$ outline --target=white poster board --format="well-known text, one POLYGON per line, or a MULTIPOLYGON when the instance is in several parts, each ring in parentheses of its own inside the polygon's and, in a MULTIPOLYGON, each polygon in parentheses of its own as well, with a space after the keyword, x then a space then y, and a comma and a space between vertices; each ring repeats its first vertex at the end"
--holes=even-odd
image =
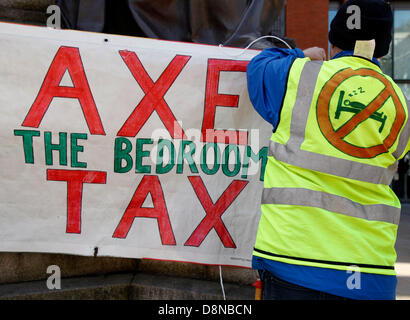
POLYGON ((246 67, 249 61, 259 51, 249 50, 241 54, 241 49, 119 36, 0 23, 0 154, 1 176, 0 199, 0 250, 11 252, 41 252, 74 254, 107 256, 158 259, 249 267, 260 214, 260 202, 263 185, 263 173, 267 158, 267 145, 271 129, 254 110, 249 100, 246 83, 246 67))

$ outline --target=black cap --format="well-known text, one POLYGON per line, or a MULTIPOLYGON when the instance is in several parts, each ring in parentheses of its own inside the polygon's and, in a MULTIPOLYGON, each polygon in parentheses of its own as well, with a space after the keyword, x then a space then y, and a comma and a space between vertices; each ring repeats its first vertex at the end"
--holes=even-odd
POLYGON ((355 44, 357 40, 367 40, 376 39, 376 46, 374 56, 379 58, 387 54, 392 40, 393 14, 390 4, 382 0, 350 0, 343 4, 337 13, 331 24, 329 35, 329 42, 343 50, 354 50, 355 44), (354 7, 348 12, 348 8, 355 5, 360 8, 360 29, 350 27, 348 21, 355 14, 354 7))

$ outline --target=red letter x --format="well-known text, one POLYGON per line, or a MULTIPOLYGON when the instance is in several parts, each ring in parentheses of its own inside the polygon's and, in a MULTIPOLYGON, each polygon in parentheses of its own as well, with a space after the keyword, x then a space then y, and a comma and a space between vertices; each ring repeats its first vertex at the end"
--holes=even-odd
POLYGON ((185 135, 168 105, 164 100, 164 96, 178 76, 190 58, 190 56, 176 55, 161 75, 155 84, 147 73, 138 57, 134 52, 126 51, 120 51, 121 56, 131 72, 133 76, 145 93, 144 97, 116 135, 120 136, 135 137, 153 112, 155 110, 169 132, 173 138, 182 139, 185 135))
POLYGON ((200 176, 191 176, 189 179, 206 213, 206 215, 186 242, 185 246, 194 246, 198 247, 211 230, 214 228, 225 247, 232 248, 237 248, 224 224, 221 218, 222 215, 239 194, 245 187, 249 181, 234 180, 219 198, 215 204, 212 201, 200 176))
POLYGON ((47 172, 47 180, 60 181, 67 181, 67 224, 66 233, 81 233, 81 218, 82 196, 83 183, 93 183, 106 184, 106 172, 97 171, 69 170, 59 170, 49 169, 47 172))

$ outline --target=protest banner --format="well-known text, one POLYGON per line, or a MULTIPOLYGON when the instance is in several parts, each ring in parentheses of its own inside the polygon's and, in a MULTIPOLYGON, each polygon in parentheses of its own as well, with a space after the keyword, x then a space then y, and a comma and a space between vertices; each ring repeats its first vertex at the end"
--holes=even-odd
POLYGON ((249 100, 246 82, 246 66, 259 51, 167 41, 0 23, 0 129, 1 186, 0 191, 0 251, 17 252, 41 252, 157 259, 249 267, 260 214, 259 208, 271 129, 254 110, 249 100))

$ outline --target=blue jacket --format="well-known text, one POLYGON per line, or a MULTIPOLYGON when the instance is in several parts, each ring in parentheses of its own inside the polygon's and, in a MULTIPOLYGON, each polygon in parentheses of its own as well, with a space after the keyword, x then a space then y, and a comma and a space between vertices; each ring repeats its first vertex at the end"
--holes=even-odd
MULTIPOLYGON (((395 299, 397 280, 396 276, 390 276, 364 273, 360 274, 360 285, 351 290, 347 284, 352 274, 345 271, 296 265, 279 262, 254 256, 252 262, 253 269, 267 270, 277 277, 289 282, 312 289, 352 299, 363 299, 370 300, 377 299, 390 300, 395 299)), ((249 63, 247 71, 248 88, 250 99, 256 111, 268 122, 273 125, 273 131, 275 131, 280 119, 280 113, 283 100, 286 93, 286 86, 290 69, 295 59, 305 57, 303 51, 299 49, 291 50, 287 49, 272 48, 264 50, 249 63)), ((353 55, 353 51, 341 51, 334 59, 344 56, 353 55)), ((380 64, 377 60, 373 58, 373 63, 380 64)))

